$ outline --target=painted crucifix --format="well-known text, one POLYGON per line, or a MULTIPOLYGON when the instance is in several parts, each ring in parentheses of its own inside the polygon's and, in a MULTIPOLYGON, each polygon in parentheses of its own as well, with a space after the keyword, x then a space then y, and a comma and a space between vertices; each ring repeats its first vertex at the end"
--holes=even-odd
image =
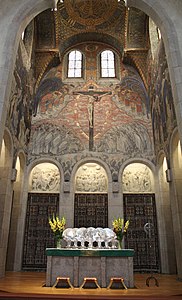
POLYGON ((88 105, 87 105, 89 124, 89 151, 93 151, 94 145, 94 103, 99 101, 100 99, 106 95, 111 95, 112 93, 113 92, 102 91, 98 91, 93 89, 93 87, 90 87, 88 91, 82 91, 74 92, 74 94, 79 95, 84 95, 88 97, 88 105))

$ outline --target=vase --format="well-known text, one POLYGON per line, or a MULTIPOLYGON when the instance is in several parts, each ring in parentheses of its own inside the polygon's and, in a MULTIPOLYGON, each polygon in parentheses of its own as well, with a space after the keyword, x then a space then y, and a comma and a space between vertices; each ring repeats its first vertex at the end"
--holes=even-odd
POLYGON ((56 242, 56 248, 58 249, 62 248, 61 245, 61 243, 62 239, 57 239, 56 242))
POLYGON ((117 239, 118 241, 118 249, 122 249, 122 239, 117 239))

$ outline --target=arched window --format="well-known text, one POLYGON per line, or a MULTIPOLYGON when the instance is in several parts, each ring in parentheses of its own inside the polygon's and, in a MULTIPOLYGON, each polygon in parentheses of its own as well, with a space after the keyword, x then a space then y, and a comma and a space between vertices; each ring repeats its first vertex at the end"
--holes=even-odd
POLYGON ((68 78, 81 78, 82 76, 82 61, 83 59, 82 54, 81 52, 77 50, 74 50, 70 52, 68 56, 68 78))
POLYGON ((114 53, 110 50, 106 50, 101 53, 101 77, 110 77, 114 78, 116 76, 115 71, 115 57, 114 53))

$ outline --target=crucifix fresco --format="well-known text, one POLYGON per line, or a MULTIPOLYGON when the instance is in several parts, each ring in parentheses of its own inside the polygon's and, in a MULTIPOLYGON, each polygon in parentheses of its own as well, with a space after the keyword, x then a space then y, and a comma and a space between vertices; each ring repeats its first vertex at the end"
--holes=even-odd
POLYGON ((89 151, 93 151, 94 145, 94 103, 100 101, 101 98, 107 95, 111 95, 112 93, 113 92, 103 91, 97 91, 92 88, 94 87, 90 87, 88 91, 78 91, 74 92, 75 95, 79 95, 88 97, 88 102, 87 109, 88 113, 89 129, 89 151))

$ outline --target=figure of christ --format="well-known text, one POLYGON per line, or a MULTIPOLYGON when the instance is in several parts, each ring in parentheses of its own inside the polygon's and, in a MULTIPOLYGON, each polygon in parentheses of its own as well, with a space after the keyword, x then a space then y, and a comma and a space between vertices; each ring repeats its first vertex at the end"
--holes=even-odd
POLYGON ((74 94, 83 96, 84 95, 88 97, 88 103, 87 108, 88 112, 89 130, 89 151, 93 151, 94 143, 94 103, 97 102, 103 97, 107 95, 111 95, 112 93, 113 92, 97 91, 92 90, 88 91, 82 91, 74 92, 74 94))

